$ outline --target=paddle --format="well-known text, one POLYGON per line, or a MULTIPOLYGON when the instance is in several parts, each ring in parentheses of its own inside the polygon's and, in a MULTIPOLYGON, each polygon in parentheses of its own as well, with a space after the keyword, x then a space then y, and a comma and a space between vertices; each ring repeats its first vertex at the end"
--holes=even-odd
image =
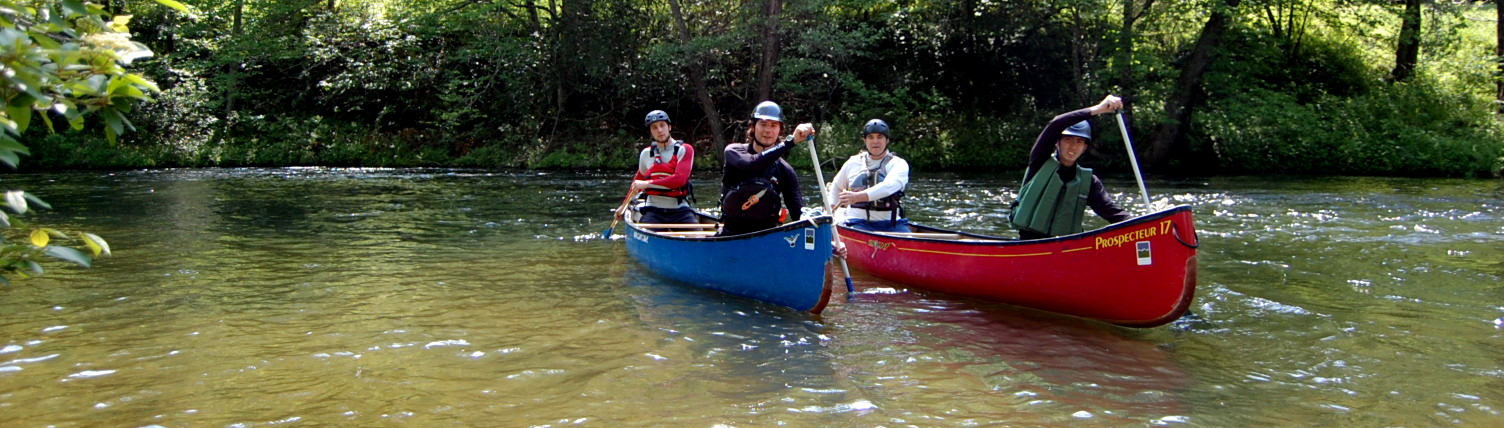
POLYGON ((619 207, 613 211, 613 220, 610 225, 601 234, 601 238, 609 240, 617 223, 621 219, 621 214, 629 205, 631 201, 636 195, 636 190, 629 190, 628 194, 619 207))
POLYGON ((1128 131, 1120 108, 1116 113, 1116 119, 1123 137, 1129 158, 1137 181, 1146 205, 1145 205, 1147 212, 1153 212, 1153 208, 1138 165, 1134 149, 1129 137, 1128 131))
MULTIPOLYGON (((831 196, 828 194, 817 153, 813 133, 807 139, 811 156, 818 182, 823 205, 828 215, 833 215, 834 206, 831 202, 831 196)), ((840 261, 846 285, 849 294, 855 291, 853 285, 846 260, 843 257, 840 261)), ((833 225, 832 230, 837 240, 840 240, 838 229, 833 225)))

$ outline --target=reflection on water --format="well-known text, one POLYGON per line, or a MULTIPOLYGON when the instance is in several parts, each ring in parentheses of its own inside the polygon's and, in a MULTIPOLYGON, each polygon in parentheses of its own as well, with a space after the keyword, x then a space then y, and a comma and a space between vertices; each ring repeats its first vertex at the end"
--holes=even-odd
MULTIPOLYGON (((979 425, 1496 425, 1504 421, 1504 364, 1496 350, 1503 336, 1504 185, 1497 181, 1386 179, 1220 179, 1149 182, 1157 203, 1193 204, 1202 240, 1200 284, 1192 318, 1157 329, 1131 330, 902 287, 856 273, 857 295, 837 295, 823 316, 813 316, 671 283, 631 262, 620 242, 598 240, 625 183, 622 174, 460 170, 244 169, 11 174, 6 185, 38 193, 57 209, 25 217, 40 224, 93 231, 109 239, 117 254, 88 271, 49 264, 48 277, 16 282, 0 294, 0 425, 129 426, 258 426, 302 423, 492 426, 545 425, 979 425)), ((917 175, 908 202, 914 220, 947 228, 1003 234, 1015 176, 917 175)), ((1139 209, 1132 180, 1108 180, 1130 211, 1139 209)), ((703 176, 701 189, 714 189, 714 176, 703 176)))

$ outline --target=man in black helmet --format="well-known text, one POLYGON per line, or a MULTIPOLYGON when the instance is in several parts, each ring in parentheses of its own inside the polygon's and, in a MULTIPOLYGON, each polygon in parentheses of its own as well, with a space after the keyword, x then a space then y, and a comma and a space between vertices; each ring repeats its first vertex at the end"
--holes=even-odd
POLYGON ((644 121, 653 141, 640 152, 638 168, 630 191, 646 193, 646 201, 638 210, 642 215, 638 221, 642 223, 698 223, 698 219, 689 203, 692 196, 691 178, 695 152, 691 146, 671 137, 672 123, 667 113, 661 110, 656 110, 647 114, 644 121))
POLYGON ((900 202, 909 179, 909 164, 889 149, 890 131, 888 124, 880 119, 872 119, 864 125, 862 135, 864 150, 848 159, 833 179, 832 190, 837 199, 836 206, 846 207, 836 212, 839 221, 846 226, 860 230, 884 232, 910 232, 907 219, 903 218, 900 209, 900 202))
POLYGON ((807 140, 814 132, 813 125, 806 123, 797 126, 791 140, 781 139, 784 119, 780 107, 772 101, 764 101, 756 106, 753 113, 754 122, 748 133, 748 142, 728 145, 725 150, 722 183, 722 236, 738 235, 777 227, 785 216, 789 222, 800 219, 803 200, 797 175, 791 165, 783 158, 797 144, 807 140), (780 199, 787 214, 781 214, 779 207, 780 199))
POLYGON ((1010 222, 1019 232, 1021 239, 1040 239, 1083 232, 1084 209, 1089 207, 1099 216, 1113 224, 1132 217, 1117 205, 1091 170, 1080 165, 1078 161, 1089 148, 1092 137, 1090 125, 1087 120, 1092 116, 1116 111, 1123 106, 1120 97, 1109 95, 1095 106, 1057 115, 1038 137, 1031 151, 1029 163, 1018 197, 1014 202, 1009 215, 1010 222))

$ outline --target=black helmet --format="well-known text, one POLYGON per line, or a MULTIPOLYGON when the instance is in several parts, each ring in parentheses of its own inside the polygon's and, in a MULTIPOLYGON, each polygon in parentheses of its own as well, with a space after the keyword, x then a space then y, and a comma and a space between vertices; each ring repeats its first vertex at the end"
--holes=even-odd
POLYGON ((666 112, 662 110, 655 110, 648 113, 644 120, 644 126, 651 126, 652 122, 660 121, 665 121, 672 125, 672 122, 666 112))
POLYGON ((771 101, 765 101, 758 104, 754 109, 753 118, 761 120, 772 120, 780 123, 784 121, 781 109, 778 104, 771 101))
POLYGON ((875 133, 881 134, 891 139, 890 129, 887 123, 880 119, 872 119, 866 123, 863 129, 862 136, 864 138, 868 135, 875 133))

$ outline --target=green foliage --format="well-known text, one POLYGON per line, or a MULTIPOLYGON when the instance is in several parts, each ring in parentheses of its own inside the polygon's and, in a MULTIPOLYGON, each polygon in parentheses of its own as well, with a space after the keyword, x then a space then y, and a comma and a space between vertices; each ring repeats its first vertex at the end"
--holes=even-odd
MULTIPOLYGON (((104 136, 114 146, 119 135, 135 128, 126 117, 135 102, 148 99, 147 94, 159 91, 155 84, 139 75, 125 70, 134 60, 151 56, 152 52, 143 45, 130 39, 128 27, 130 16, 114 16, 101 5, 77 0, 47 1, 28 1, 0 0, 0 10, 6 11, 0 23, 0 63, 6 71, 0 93, 4 98, 4 109, 0 109, 0 161, 13 168, 19 165, 19 156, 30 152, 19 140, 29 128, 33 117, 41 118, 48 133, 53 130, 52 115, 57 114, 74 130, 83 129, 86 115, 102 118, 104 136)), ((0 211, 0 225, 6 229, 0 236, 0 282, 8 282, 6 275, 25 277, 44 273, 38 261, 43 255, 87 267, 92 264, 92 257, 110 253, 108 245, 101 237, 85 232, 68 233, 47 227, 32 228, 29 232, 19 231, 26 227, 0 211), (88 247, 89 254, 53 242, 53 237, 70 244, 74 239, 88 247), (17 233, 25 235, 27 239, 15 239, 17 233)), ((21 189, 6 192, 4 208, 17 215, 25 214, 31 206, 50 207, 44 202, 21 189)), ((185 6, 173 0, 157 0, 161 4, 182 11, 185 6)))
MULTIPOLYGON (((25 132, 40 165, 75 167, 315 165, 629 168, 642 139, 641 116, 651 109, 665 109, 675 118, 675 135, 697 144, 704 165, 714 165, 709 124, 689 77, 691 63, 702 66, 711 101, 730 140, 739 140, 757 96, 765 1, 680 1, 691 38, 684 44, 666 1, 617 0, 478 2, 358 0, 290 2, 210 0, 194 3, 206 13, 179 14, 150 0, 129 0, 116 4, 133 15, 141 40, 161 56, 137 63, 163 90, 130 114, 138 132, 119 138, 132 124, 115 112, 68 120, 68 125, 105 129, 104 140, 89 134, 48 135, 41 126, 25 132), (237 33, 231 17, 240 4, 245 23, 237 33)), ((918 169, 1018 170, 1039 128, 1054 114, 1090 105, 1111 91, 1130 90, 1136 136, 1147 138, 1166 117, 1163 108, 1209 10, 1208 2, 1131 2, 1142 10, 1133 28, 1133 56, 1123 55, 1123 2, 1094 0, 925 1, 812 0, 782 3, 773 95, 795 121, 820 125, 824 158, 844 157, 859 150, 855 129, 870 118, 883 118, 895 127, 894 147, 918 169)), ((1243 2, 1200 92, 1179 172, 1203 172, 1224 164, 1246 173, 1274 172, 1476 175, 1475 156, 1407 155, 1428 144, 1455 152, 1498 152, 1497 119, 1479 115, 1471 106, 1487 104, 1495 80, 1491 28, 1478 24, 1480 5, 1437 3, 1427 11, 1419 79, 1400 89, 1381 80, 1393 65, 1396 7, 1379 1, 1272 0, 1243 2), (1315 138, 1352 138, 1328 132, 1338 122, 1368 141, 1343 148, 1340 160, 1307 144, 1315 138), (1442 106, 1434 114, 1380 109, 1387 96, 1442 106)), ((1126 170, 1126 157, 1109 120, 1090 164, 1108 172, 1126 170)), ((6 110, 25 109, 24 98, 6 110)))
POLYGON ((1438 91, 1432 82, 1417 82, 1384 87, 1358 97, 1325 96, 1310 103, 1300 103, 1291 95, 1258 90, 1222 101, 1203 121, 1203 131, 1212 142, 1224 169, 1242 173, 1275 173, 1486 177, 1496 173, 1504 149, 1499 142, 1504 135, 1504 128, 1493 117, 1487 103, 1438 91))

